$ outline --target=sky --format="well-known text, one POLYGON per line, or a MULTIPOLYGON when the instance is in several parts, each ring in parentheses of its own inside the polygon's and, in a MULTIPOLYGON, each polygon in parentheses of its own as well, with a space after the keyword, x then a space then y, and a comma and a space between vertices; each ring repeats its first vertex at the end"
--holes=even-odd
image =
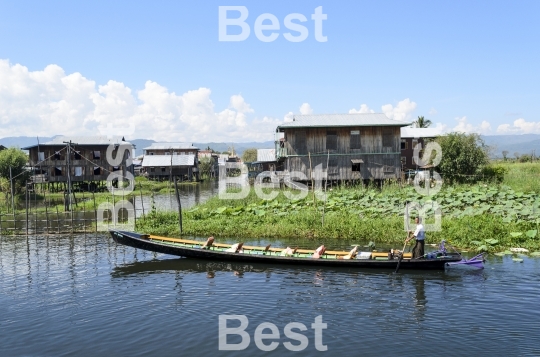
POLYGON ((422 115, 441 131, 474 132, 487 135, 540 133, 540 21, 540 1, 389 1, 328 1, 324 0, 268 1, 99 1, 0 1, 0 136, 123 135, 132 139, 152 139, 157 141, 216 142, 273 141, 276 126, 297 114, 318 114, 360 112, 382 112, 392 119, 410 122, 422 115), (220 7, 243 7, 224 11, 220 20, 220 7), (239 38, 243 41, 224 41, 227 36, 239 38))

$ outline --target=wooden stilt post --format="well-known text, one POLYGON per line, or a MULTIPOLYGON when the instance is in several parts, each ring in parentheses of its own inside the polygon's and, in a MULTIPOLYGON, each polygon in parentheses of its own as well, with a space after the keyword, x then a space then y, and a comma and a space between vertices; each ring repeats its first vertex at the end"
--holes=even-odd
POLYGON ((26 181, 25 194, 25 199, 26 217, 26 235, 28 235, 29 225, 29 210, 28 203, 29 205, 28 194, 28 181, 26 181))
POLYGON ((175 177, 174 181, 176 197, 178 205, 179 219, 180 234, 182 234, 182 208, 179 193, 177 183, 177 178, 175 177))
POLYGON ((140 187, 140 192, 141 202, 143 217, 143 221, 145 218, 145 213, 143 199, 142 191, 142 187, 140 187))
POLYGON ((12 211, 13 215, 15 213, 14 198, 14 187, 12 175, 12 169, 10 165, 10 181, 11 199, 12 211))
POLYGON ((48 212, 48 208, 47 206, 46 195, 44 191, 44 197, 45 213, 46 229, 46 233, 49 234, 49 222, 48 217, 49 219, 48 212))
POLYGON ((60 224, 59 215, 58 206, 56 206, 56 210, 57 222, 57 233, 60 234, 60 224))
POLYGON ((313 178, 312 163, 311 159, 310 152, 308 152, 308 155, 310 167, 310 174, 312 187, 313 197, 313 201, 314 209, 316 209, 315 191, 314 183, 313 178))
POLYGON ((98 230, 98 221, 96 205, 95 197, 95 193, 93 192, 92 191, 93 201, 94 212, 95 220, 95 225, 96 233, 98 230))
POLYGON ((83 199, 83 215, 82 219, 83 225, 83 230, 85 237, 86 235, 86 215, 85 202, 84 189, 82 193, 83 199))

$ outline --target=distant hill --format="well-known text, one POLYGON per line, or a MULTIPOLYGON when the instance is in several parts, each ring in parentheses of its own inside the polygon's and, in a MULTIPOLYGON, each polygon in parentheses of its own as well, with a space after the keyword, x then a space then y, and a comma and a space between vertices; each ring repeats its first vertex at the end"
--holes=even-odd
POLYGON ((268 141, 266 142, 258 142, 236 143, 218 143, 214 142, 206 143, 194 143, 192 144, 202 150, 204 150, 209 147, 216 151, 222 152, 227 151, 233 146, 235 153, 239 156, 241 156, 245 150, 250 148, 263 149, 267 148, 268 149, 274 148, 274 141, 268 141))
MULTIPOLYGON (((253 148, 259 149, 268 148, 274 148, 274 142, 269 141, 267 142, 259 142, 237 143, 219 143, 215 142, 205 143, 193 143, 193 145, 201 150, 204 150, 208 148, 212 149, 215 151, 221 152, 228 151, 230 147, 234 147, 235 153, 240 157, 246 149, 253 148)), ((155 142, 154 140, 140 139, 128 140, 136 146, 135 152, 135 156, 142 155, 143 151, 142 150, 150 145, 155 142)))
MULTIPOLYGON (((220 143, 216 142, 204 143, 193 143, 194 146, 202 150, 206 149, 207 147, 220 152, 228 151, 230 147, 234 147, 235 153, 240 157, 244 151, 249 148, 255 148, 259 149, 266 148, 274 148, 274 142, 269 141, 267 142, 258 142, 236 143, 232 142, 228 143, 220 143)), ((35 145, 38 143, 38 139, 34 137, 19 136, 21 137, 8 137, 0 139, 0 144, 9 147, 15 146, 20 148, 35 145)), ((135 145, 135 156, 142 155, 143 149, 155 142, 154 140, 144 139, 133 139, 125 138, 130 142, 135 145)), ((42 143, 52 140, 54 137, 39 137, 39 142, 42 143)))
MULTIPOLYGON (((0 144, 6 147, 18 147, 20 148, 28 146, 37 145, 38 143, 38 137, 33 137, 22 136, 18 137, 7 137, 0 139, 0 144)), ((53 137, 39 137, 39 142, 42 143, 52 140, 53 137)))
MULTIPOLYGON (((503 135, 481 136, 486 144, 492 147, 491 157, 502 157, 502 151, 508 151, 508 157, 513 158, 516 154, 531 154, 535 149, 535 155, 540 156, 540 134, 525 134, 523 135, 503 135)), ((244 143, 224 142, 194 143, 192 144, 202 150, 208 147, 216 151, 223 152, 234 146, 234 151, 240 157, 244 151, 249 148, 263 149, 264 148, 274 148, 274 142, 268 141, 266 142, 248 142, 244 143)), ((17 147, 24 147, 34 145, 38 142, 36 137, 18 136, 20 137, 6 137, 0 139, 0 144, 6 147, 16 146, 17 147)), ((156 141, 147 139, 135 139, 131 140, 125 138, 136 146, 135 155, 141 155, 144 148, 149 146, 156 141)), ((54 137, 39 137, 39 142, 43 143, 51 140, 54 137)))
POLYGON ((513 158, 517 154, 530 154, 535 150, 535 155, 540 156, 540 134, 524 134, 522 135, 504 135, 482 136, 482 138, 488 146, 492 147, 491 156, 500 158, 503 157, 502 151, 508 151, 508 157, 513 158))

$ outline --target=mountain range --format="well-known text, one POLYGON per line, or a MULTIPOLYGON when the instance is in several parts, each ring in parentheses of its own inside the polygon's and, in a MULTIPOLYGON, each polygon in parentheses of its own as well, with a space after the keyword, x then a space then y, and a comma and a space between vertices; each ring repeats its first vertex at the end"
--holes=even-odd
MULTIPOLYGON (((518 155, 535 153, 534 154, 540 156, 540 134, 524 134, 522 135, 504 135, 482 136, 482 138, 487 145, 491 147, 490 156, 499 158, 503 156, 503 151, 508 151, 507 156, 511 158, 518 155)), ((235 152, 239 157, 246 149, 251 148, 261 149, 264 148, 274 148, 274 142, 269 141, 265 142, 227 143, 222 142, 196 143, 192 144, 202 150, 209 148, 219 152, 229 151, 233 147, 235 152)), ((6 137, 0 139, 0 144, 6 147, 24 147, 38 144, 38 137, 18 136, 20 137, 6 137)), ((143 149, 149 146, 156 141, 145 139, 128 140, 136 146, 135 155, 141 155, 143 149)), ((39 137, 39 142, 44 143, 51 140, 54 137, 39 137)))
MULTIPOLYGON (((249 148, 254 148, 258 149, 267 148, 274 148, 274 142, 269 141, 267 142, 226 143, 211 142, 209 143, 193 143, 194 146, 202 150, 209 148, 221 153, 222 152, 228 151, 233 147, 235 154, 241 156, 244 151, 249 148)), ((20 136, 18 137, 6 137, 0 139, 0 145, 7 147, 25 147, 39 144, 38 143, 38 138, 40 143, 44 143, 53 139, 55 137, 34 137, 20 136)), ((125 138, 135 146, 135 156, 142 155, 143 149, 155 142, 154 140, 142 139, 138 139, 130 140, 125 138)))

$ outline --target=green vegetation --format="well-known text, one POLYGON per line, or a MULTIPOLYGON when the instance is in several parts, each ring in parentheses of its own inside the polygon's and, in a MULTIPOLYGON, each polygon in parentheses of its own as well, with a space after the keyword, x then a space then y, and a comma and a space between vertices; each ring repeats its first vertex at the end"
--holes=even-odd
POLYGON ((10 194, 10 177, 13 177, 14 188, 14 192, 18 193, 22 191, 28 178, 28 173, 24 171, 26 163, 28 159, 26 154, 21 150, 14 147, 0 151, 0 189, 4 194, 5 201, 6 199, 7 201, 10 194), (9 175, 11 170, 11 176, 9 175))
MULTIPOLYGON (((287 200, 282 193, 274 200, 268 201, 259 200, 253 192, 244 200, 221 200, 216 197, 184 213, 184 235, 247 237, 305 237, 317 239, 340 238, 349 238, 388 243, 401 243, 404 238, 404 204, 413 201, 425 204, 428 199, 417 194, 412 187, 400 188, 396 186, 389 186, 382 190, 370 188, 336 189, 330 192, 326 204, 322 201, 314 201, 311 194, 301 200, 287 200), (323 210, 325 216, 323 227, 322 220, 323 210)), ((538 227, 540 220, 540 200, 538 194, 517 192, 506 186, 470 185, 448 186, 431 199, 439 203, 442 212, 442 226, 440 231, 428 233, 429 241, 434 243, 444 239, 457 246, 481 250, 495 251, 508 247, 518 246, 530 249, 539 248, 538 227)), ((173 212, 152 212, 146 219, 138 221, 138 229, 149 233, 175 235, 179 234, 177 215, 173 212)), ((427 212, 429 217, 434 217, 431 207, 427 212)), ((433 218, 424 223, 434 223, 433 218)), ((408 212, 411 218, 416 212, 408 212)))
MULTIPOLYGON (((101 203, 106 202, 117 202, 123 199, 128 200, 132 200, 134 196, 142 195, 147 196, 155 194, 166 194, 174 191, 174 184, 167 181, 162 182, 149 180, 144 177, 135 177, 135 190, 130 194, 122 196, 121 191, 116 190, 114 198, 111 192, 74 192, 73 207, 73 211, 91 211, 101 203)), ((57 207, 60 211, 64 211, 64 192, 44 192, 39 190, 40 185, 36 185, 36 191, 29 193, 30 206, 32 211, 45 212, 45 205, 48 210, 55 210, 57 207), (38 208, 34 208, 37 202, 38 208)), ((9 179, 5 185, 0 180, 0 190, 5 194, 0 196, 0 213, 6 213, 11 210, 10 207, 11 203, 8 196, 10 188, 9 183, 9 179)), ((19 193, 15 195, 15 202, 16 206, 24 205, 26 199, 24 190, 19 190, 19 193)), ((179 182, 178 185, 192 185, 198 183, 190 182, 179 182)), ((19 209, 18 212, 22 213, 25 209, 19 209)))
POLYGON ((503 162, 498 163, 497 165, 503 167, 507 170, 504 176, 504 184, 505 184, 511 187, 516 191, 521 192, 533 192, 540 193, 540 162, 537 161, 533 163, 503 162))
POLYGON ((208 178, 211 176, 212 170, 215 164, 214 158, 210 157, 203 157, 199 159, 199 168, 201 176, 201 178, 208 178))
POLYGON ((485 145, 480 136, 476 134, 452 133, 447 135, 438 137, 436 141, 441 147, 443 153, 441 161, 437 168, 437 172, 444 178, 446 183, 469 183, 479 181, 482 177, 482 169, 489 163, 488 156, 488 149, 485 145))
POLYGON ((257 149, 255 148, 249 148, 244 151, 242 155, 242 161, 245 162, 253 162, 257 161, 257 149))
POLYGON ((418 128, 425 128, 429 127, 432 123, 431 120, 423 118, 425 117, 423 116, 419 116, 418 115, 417 120, 416 119, 413 123, 414 126, 418 128))

